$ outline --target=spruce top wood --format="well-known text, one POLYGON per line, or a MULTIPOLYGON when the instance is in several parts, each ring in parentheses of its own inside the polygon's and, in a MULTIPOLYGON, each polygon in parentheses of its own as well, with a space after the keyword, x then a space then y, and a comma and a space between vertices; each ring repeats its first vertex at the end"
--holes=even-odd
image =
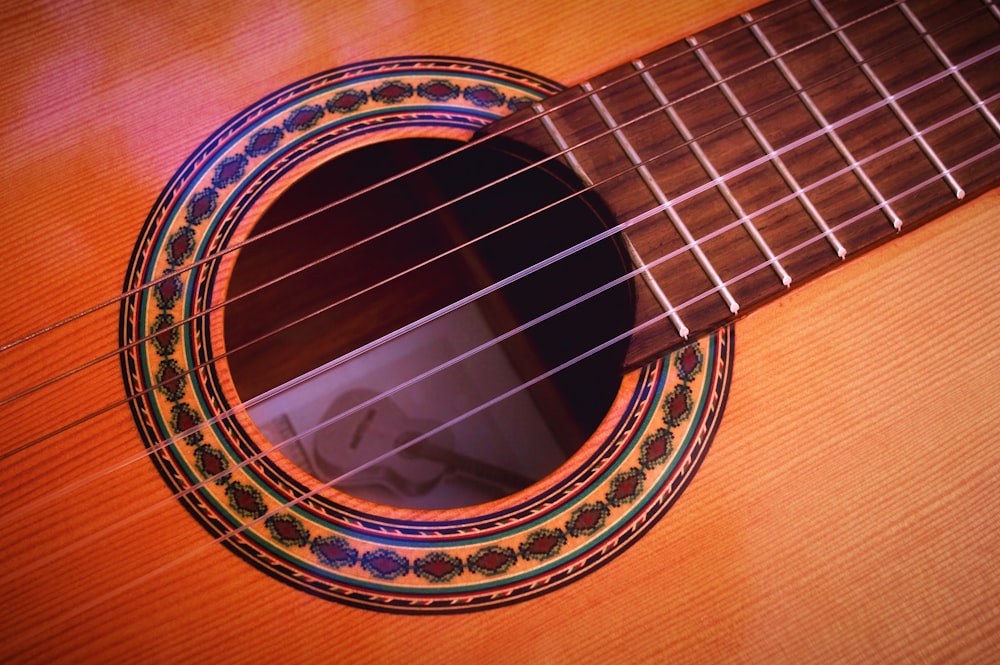
MULTIPOLYGON (((202 570, 184 579, 141 577, 206 539, 180 508, 130 530, 126 538, 71 551, 47 569, 5 586, 0 621, 3 657, 70 661, 135 659, 306 660, 337 655, 348 660, 439 661, 443 659, 643 661, 667 656, 674 660, 990 660, 996 656, 997 614, 997 456, 991 443, 1000 426, 996 409, 997 350, 990 331, 998 324, 996 194, 990 194, 763 310, 739 325, 738 369, 723 430, 695 484, 658 529, 614 563, 559 593, 491 613, 441 618, 382 616, 316 601, 262 576, 220 549, 199 555, 202 570), (112 591, 123 577, 141 584, 96 611, 61 622, 76 601, 112 591)), ((602 70, 729 17, 750 7, 731 5, 709 10, 691 5, 607 9, 600 3, 542 7, 534 1, 489 15, 431 4, 417 13, 303 6, 272 13, 260 8, 149 9, 133 14, 107 8, 17 8, 2 16, 10 66, 4 68, 4 140, 9 158, 4 177, 3 340, 14 339, 117 293, 134 235, 158 190, 196 143, 248 101, 328 65, 397 52, 449 52, 511 63, 569 82, 595 79, 602 70)), ((94 530, 126 517, 137 504, 168 495, 151 467, 108 476, 97 486, 4 525, 5 573, 79 542, 94 530)), ((30 501, 38 491, 105 467, 109 454, 125 458, 137 445, 130 417, 117 412, 0 466, 7 507, 30 501)), ((52 421, 71 419, 121 394, 113 362, 36 399, 3 408, 4 441, 26 441, 52 421)), ((65 368, 67 355, 83 359, 115 347, 115 315, 110 313, 0 360, 13 391, 65 368)), ((771 269, 755 273, 781 284, 771 269)))

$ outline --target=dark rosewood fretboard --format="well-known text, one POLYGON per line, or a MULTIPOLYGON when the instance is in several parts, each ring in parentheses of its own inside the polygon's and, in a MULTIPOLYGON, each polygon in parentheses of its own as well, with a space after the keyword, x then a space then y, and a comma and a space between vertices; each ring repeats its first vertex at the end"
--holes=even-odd
POLYGON ((994 4, 978 0, 917 0, 887 4, 864 1, 774 2, 614 69, 490 127, 558 158, 599 194, 614 213, 639 274, 637 324, 659 316, 660 321, 636 332, 628 359, 632 365, 681 342, 688 333, 711 330, 854 255, 930 219, 995 183, 1000 173, 1000 12, 994 4))

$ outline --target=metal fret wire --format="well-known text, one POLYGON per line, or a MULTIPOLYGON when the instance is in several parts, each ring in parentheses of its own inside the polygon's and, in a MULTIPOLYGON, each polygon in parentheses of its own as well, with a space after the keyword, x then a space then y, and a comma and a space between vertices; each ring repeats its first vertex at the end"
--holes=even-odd
MULTIPOLYGON (((284 507, 294 504, 383 461, 390 456, 422 441, 564 369, 568 366, 626 338, 638 331, 661 321, 670 315, 668 311, 644 322, 579 356, 564 363, 446 423, 316 488, 288 503, 284 507)), ((297 439, 314 434, 333 423, 369 407, 374 403, 478 352, 487 346, 488 342, 454 360, 424 373, 401 385, 377 395, 325 422, 308 429, 238 463, 223 473, 230 473, 266 456, 297 439)), ((224 474, 220 473, 147 507, 110 527, 86 537, 74 546, 80 546, 127 525, 164 505, 171 505, 178 498, 191 494, 224 474)), ((899 200, 939 180, 943 176, 939 175, 923 181, 883 203, 874 206, 833 227, 834 231, 844 228, 877 211, 882 210, 893 201, 899 200)), ((84 484, 146 456, 141 455, 79 482, 71 487, 64 487, 53 497, 46 496, 31 504, 30 508, 69 492, 84 484)), ((978 110, 980 106, 1000 100, 1000 92, 980 104, 963 110, 922 130, 929 133, 978 110)), ((568 308, 633 276, 641 269, 637 268, 629 273, 564 305, 560 310, 568 308)), ((877 159, 913 141, 913 136, 896 142, 863 159, 862 163, 877 159)), ((779 254, 778 258, 785 258, 824 238, 823 234, 818 234, 779 254)), ((725 282, 724 286, 733 284, 770 265, 767 260, 725 282)), ((756 217, 793 199, 798 195, 793 192, 750 215, 756 217)), ((956 166, 956 171, 999 150, 1000 143, 956 166)), ((720 287, 714 287, 677 306, 677 310, 690 306, 718 291, 720 287)), ((816 188, 850 171, 850 166, 810 184, 807 189, 816 188)), ((740 225, 743 220, 736 220, 706 236, 703 241, 720 235, 740 225)), ((686 251, 688 247, 681 247, 655 260, 650 267, 663 263, 686 251)), ((251 521, 231 534, 218 538, 217 543, 253 525, 251 521)), ((523 325, 522 330, 554 314, 550 313, 523 325)), ((53 554, 37 563, 40 567, 49 559, 58 557, 62 552, 53 554)), ((22 510, 8 512, 7 516, 11 518, 26 511, 26 506, 22 510)), ((259 519, 263 520, 282 509, 278 509, 259 519)), ((188 431, 185 435, 202 428, 198 427, 188 431)))
MULTIPOLYGON (((271 286, 285 278, 295 275, 377 238, 392 232, 413 221, 420 219, 488 188, 487 184, 378 232, 242 293, 210 306, 203 311, 177 321, 128 344, 106 353, 11 396, 0 399, 0 407, 106 360, 113 358, 121 352, 147 342, 157 335, 174 330, 227 305, 271 286)), ((477 139, 445 154, 353 193, 318 209, 292 219, 253 237, 234 244, 219 252, 199 259, 171 274, 176 277, 288 227, 371 191, 385 184, 406 176, 479 144, 486 139, 477 139)), ((0 353, 112 304, 116 303, 145 289, 154 287, 170 276, 161 276, 141 286, 130 289, 118 296, 0 347, 0 353)), ((265 334, 216 358, 222 357, 289 328, 336 305, 334 304, 265 334)), ((564 150, 547 156, 493 183, 501 182, 564 155, 564 150)), ((560 109, 583 100, 589 92, 544 110, 546 116, 560 109)), ((596 91, 609 89, 639 73, 635 72, 599 87, 596 91)), ((787 50, 785 54, 792 53, 825 36, 821 35, 787 50)), ((529 118, 503 129, 502 134, 537 119, 529 118)), ((758 67, 768 64, 768 59, 730 77, 740 76, 758 67)), ((758 20, 771 18, 807 0, 801 1, 758 20)), ((687 53, 681 53, 649 66, 659 66, 687 53)), ((681 101, 697 95, 714 86, 708 86, 676 101, 681 101)), ((889 8, 885 7, 851 23, 859 22, 889 8)), ((585 145, 607 134, 603 133, 576 145, 585 145)), ((738 30, 734 29, 716 38, 720 40, 738 30)), ((182 376, 192 372, 196 367, 184 372, 182 376)), ((155 384, 146 391, 157 388, 160 384, 155 384)))
MULTIPOLYGON (((197 260, 173 274, 175 275, 192 270, 270 235, 336 206, 370 192, 386 184, 413 174, 422 169, 481 143, 483 139, 477 139, 461 146, 452 151, 389 177, 317 209, 287 221, 252 238, 227 246, 224 250, 197 260)), ((163 282, 167 277, 158 277, 140 286, 135 287, 113 297, 16 339, 0 344, 0 353, 106 307, 120 303, 124 299, 163 282)), ((795 0, 797 1, 760 20, 770 18, 810 0, 795 0)), ((582 96, 565 101, 559 106, 546 110, 550 113, 581 100, 582 96)), ((528 118, 506 128, 504 131, 510 131, 531 122, 535 118, 528 118)), ((602 86, 599 90, 611 87, 631 76, 630 75, 602 86)), ((684 54, 665 58, 654 65, 660 65, 684 54)), ((898 4, 903 0, 894 0, 892 7, 898 4)), ((726 37, 724 33, 715 39, 721 40, 726 37)), ((536 165, 542 163, 548 160, 540 160, 536 165)), ((858 20, 865 20, 870 14, 858 20)))
MULTIPOLYGON (((668 312, 675 329, 682 338, 687 339, 690 331, 680 318, 670 301, 648 269, 629 236, 622 236, 628 254, 634 265, 647 268, 641 271, 641 277, 663 310, 668 312)), ((594 182, 581 166, 574 153, 554 124, 551 119, 537 103, 534 109, 543 126, 576 173, 585 184, 588 191, 593 190, 598 183, 594 182)), ((588 82, 582 85, 589 87, 588 82)), ((624 170, 621 174, 628 173, 624 170)))
MULTIPOLYGON (((590 100, 607 127, 612 130, 612 134, 647 187, 661 206, 685 244, 692 245, 692 253, 698 263, 714 285, 718 288, 730 311, 735 315, 739 310, 739 305, 728 289, 722 286, 722 280, 698 243, 677 212, 673 204, 661 189, 658 183, 624 135, 620 127, 612 118, 610 114, 598 95, 591 95, 590 100)), ((593 91, 586 82, 582 87, 589 92, 593 91)))
MULTIPOLYGON (((76 420, 51 431, 46 434, 19 447, 0 456, 0 460, 22 451, 46 439, 59 434, 72 428, 90 419, 128 402, 131 400, 158 388, 163 383, 157 383, 145 389, 136 395, 129 397, 96 410, 76 420)), ((13 401, 44 387, 49 385, 89 367, 94 365, 99 362, 111 358, 123 349, 116 349, 116 351, 105 354, 105 355, 88 362, 74 369, 69 370, 57 376, 46 380, 7 399, 0 401, 0 406, 13 401)), ((285 330, 309 318, 340 304, 339 301, 319 310, 271 331, 252 341, 230 350, 216 357, 215 360, 245 348, 260 340, 285 330)), ((192 321, 197 318, 205 315, 223 306, 228 303, 223 302, 211 306, 204 311, 180 321, 172 325, 167 327, 167 331, 174 329, 187 322, 192 321)), ((339 251, 315 261, 288 274, 295 274, 334 256, 342 251, 346 251, 357 245, 352 246, 339 251)), ((245 293, 230 299, 229 303, 239 298, 266 287, 282 279, 279 277, 255 288, 245 293)), ((686 338, 688 333, 686 326, 679 322, 678 318, 675 313, 671 319, 678 319, 674 321, 675 325, 682 337, 686 338)), ((741 72, 726 78, 726 80, 734 78, 765 64, 772 62, 775 58, 768 58, 768 59, 741 72)), ((805 42, 787 50, 785 54, 793 52, 825 36, 821 36, 805 42)), ((609 88, 621 81, 632 76, 630 75, 621 78, 614 82, 602 86, 594 91, 595 92, 609 88)), ((674 101, 675 103, 699 94, 705 90, 715 86, 717 84, 713 84, 701 90, 692 93, 682 98, 674 101)), ((653 290, 654 296, 658 290, 662 294, 658 286, 651 280, 651 276, 644 272, 643 276, 648 284, 652 283, 655 287, 653 290)), ((879 12, 874 12, 844 25, 851 25, 866 20, 879 12)), ((126 346, 125 348, 130 348, 150 339, 153 335, 151 334, 143 338, 126 346)), ((204 366, 204 363, 190 368, 182 372, 181 376, 185 376, 204 366)), ((592 93, 588 93, 566 103, 548 110, 551 111, 579 100, 587 96, 592 93)), ((659 298, 666 309, 671 310, 669 302, 664 295, 662 298, 659 298)), ((633 245, 630 254, 634 260, 641 261, 633 245)), ((765 17, 758 19, 758 21, 772 17, 780 13, 780 11, 765 17)), ((292 220, 281 227, 282 228, 303 218, 297 218, 296 220, 292 220)), ((607 133, 602 134, 581 143, 587 143, 607 133)), ((954 21, 953 24, 969 18, 966 16, 954 21)), ((734 32, 730 31, 716 39, 720 39, 734 32)), ((563 153, 558 153, 542 161, 547 161, 547 159, 556 157, 563 153)), ((887 54, 881 53, 876 56, 876 58, 883 57, 887 54)), ((384 231, 386 232, 390 231, 400 226, 398 225, 384 231)), ((646 161, 651 161, 663 155, 658 155, 646 161)), ((474 240, 461 246, 463 247, 475 241, 474 240)), ((418 218, 423 215, 430 211, 424 211, 418 218)), ((220 414, 219 418, 225 417, 226 414, 220 414)), ((415 266, 409 270, 417 269, 419 266, 415 266)), ((636 118, 629 122, 633 122, 640 118, 636 118)), ((515 220, 515 223, 523 220, 515 220)), ((453 248, 454 251, 461 248, 453 248)), ((370 289, 379 285, 373 285, 370 289)), ((878 10, 882 11, 888 7, 878 10)), ((378 237, 376 235, 368 238, 378 237)), ((624 123, 623 126, 630 123, 624 123)), ((150 284, 155 284, 155 281, 150 284)), ((230 412, 235 412, 235 409, 230 412)), ((640 72, 634 72, 637 74, 640 72)), ((471 194, 476 192, 471 192, 471 194)), ((330 205, 335 205, 336 203, 330 205)), ((439 208, 444 206, 439 206, 439 208)), ((163 331, 158 331, 162 333, 163 331)))
MULTIPOLYGON (((144 337, 111 351, 55 376, 44 380, 16 394, 0 400, 0 406, 13 402, 29 394, 118 355, 122 351, 132 348, 150 340, 155 336, 178 328, 242 298, 271 286, 286 277, 298 274, 338 255, 355 248, 359 245, 393 231, 410 222, 414 221, 485 189, 486 185, 410 218, 346 247, 299 267, 285 274, 221 302, 213 304, 203 311, 180 320, 144 337)), ((190 266, 185 267, 173 275, 179 274, 192 269, 204 263, 270 234, 360 195, 396 178, 402 177, 416 170, 445 158, 471 146, 473 142, 446 154, 383 181, 361 190, 310 213, 295 218, 248 240, 235 244, 223 251, 196 261, 190 266)), ((334 307, 350 298, 346 298, 266 333, 256 339, 234 348, 216 357, 216 360, 241 350, 253 344, 290 328, 313 316, 317 315, 334 307)), ((547 114, 581 100, 586 97, 614 86, 640 72, 634 72, 602 86, 597 89, 546 110, 547 114)), ((120 402, 112 404, 91 414, 81 420, 85 420, 97 415, 159 387, 163 383, 158 383, 149 387, 139 394, 120 402)), ((570 148, 565 149, 511 174, 502 180, 513 177, 533 167, 565 154, 570 148)), ((903 0, 898 0, 894 4, 880 9, 850 22, 844 26, 854 25, 894 6, 903 0)), ((765 60, 725 79, 730 80, 771 62, 775 59, 770 57, 765 60)), ((785 51, 784 55, 794 52, 832 33, 828 33, 806 41, 785 51)), ((151 288, 166 278, 162 277, 154 280, 141 287, 127 291, 119 299, 139 291, 144 288, 151 288)), ((714 83, 704 88, 693 92, 675 101, 675 103, 686 100, 718 85, 714 83)), ((0 352, 37 335, 34 334, 0 348, 0 352)), ((792 5, 767 16, 756 19, 760 21, 767 20, 791 8, 792 5)), ((604 132, 594 137, 579 143, 577 147, 591 142, 609 133, 604 132)), ((733 30, 705 43, 711 43, 722 39, 737 31, 733 30)), ((182 372, 181 377, 189 374, 204 365, 197 365, 182 372)), ((438 257, 443 256, 469 245, 478 238, 459 247, 453 248, 438 257)), ((686 327, 675 323, 684 338, 688 335, 686 327)), ((659 66, 675 57, 689 53, 689 51, 677 56, 673 56, 648 67, 659 66)), ((77 318, 72 317, 48 328, 52 329, 77 318)), ((623 127, 648 115, 648 113, 622 124, 623 127)), ((396 276, 405 274, 428 263, 428 261, 419 266, 415 266, 396 276)), ((84 312, 93 311, 113 302, 109 301, 84 312)), ((380 283, 358 293, 354 296, 362 294, 383 283, 380 283)), ((504 130, 504 132, 526 123, 523 121, 504 130)), ((886 53, 880 53, 873 57, 876 59, 885 57, 886 53)), ((79 421, 66 425, 66 429, 76 425, 79 421)), ((65 428, 64 427, 49 434, 57 434, 65 428)), ((968 17, 963 17, 954 22, 958 23, 968 17)), ((10 455, 6 454, 0 457, 0 461, 10 455)), ((34 441, 18 449, 33 445, 34 441)), ((728 303, 731 310, 735 301, 728 303)), ((651 161, 662 155, 658 155, 646 161, 651 161)), ((638 259, 638 255, 633 250, 632 255, 638 259)), ((660 291, 657 285, 653 293, 660 291)), ((546 120, 550 125, 552 120, 546 120)), ((652 278, 647 278, 648 284, 652 278)))
MULTIPOLYGON (((941 63, 946 67, 951 67, 953 63, 934 38, 927 30, 919 19, 910 9, 905 0, 898 6, 907 19, 919 33, 941 63)), ((956 71, 953 76, 954 80, 973 103, 981 102, 980 98, 960 71, 956 71)), ((981 113, 984 119, 1000 135, 1000 123, 992 112, 987 107, 981 107, 981 113)))
MULTIPOLYGON (((175 442, 188 435, 218 422, 223 418, 247 407, 260 402, 272 396, 272 393, 266 393, 251 400, 248 400, 238 407, 231 409, 225 413, 219 414, 212 419, 196 427, 176 435, 162 442, 156 446, 148 449, 141 455, 126 462, 126 464, 146 456, 175 442)), ((702 186, 688 193, 685 197, 681 197, 677 199, 678 202, 700 193, 712 186, 716 186, 727 178, 730 178, 748 169, 756 166, 774 156, 777 156, 815 138, 823 133, 823 131, 819 131, 806 136, 796 142, 776 151, 774 155, 770 156, 765 155, 762 159, 752 162, 743 168, 734 170, 717 180, 711 181, 702 186)), ((884 103, 873 105, 863 111, 843 119, 826 130, 831 131, 840 125, 852 121, 861 114, 884 105, 884 103)), ((966 67, 992 54, 992 50, 974 57, 959 65, 957 68, 966 67)), ((947 70, 921 83, 921 85, 927 85, 950 73, 950 70, 947 70)), ((908 89, 897 93, 897 97, 901 97, 911 93, 920 86, 911 86, 912 89, 908 89)), ((77 422, 44 436, 43 439, 65 430, 79 423, 77 422)), ((645 219, 649 215, 644 215, 637 219, 629 220, 625 225, 631 225, 645 219)), ((5 457, 9 456, 35 443, 34 441, 12 452, 7 453, 5 457)), ((593 243, 582 243, 570 250, 580 249, 593 243)), ((303 381, 315 374, 315 372, 299 378, 303 381)), ((650 214, 661 211, 662 207, 651 211, 650 214)), ((604 235, 592 240, 594 242, 603 239, 604 235)), ((669 312, 674 313, 680 308, 672 308, 669 312)), ((615 230, 620 230, 628 227, 623 225, 615 230)), ((510 278, 511 279, 524 275, 519 274, 510 278)), ((380 343, 388 340, 384 339, 376 342, 380 343)), ((122 404, 120 402, 108 408, 122 404)), ((282 388, 288 388, 292 385, 287 385, 282 388)), ((918 134, 916 138, 921 138, 918 134)), ((297 379, 296 383, 301 382, 297 379)), ((444 312, 436 314, 440 315, 444 312)))
MULTIPOLYGON (((811 0, 814 6, 826 22, 834 31, 837 38, 859 66, 869 80, 883 97, 891 100, 889 105, 892 111, 909 132, 915 133, 916 128, 906 112, 896 103, 892 95, 872 69, 865 61, 858 50, 820 0, 811 0)), ((959 199, 964 197, 964 191, 930 145, 920 137, 917 143, 926 156, 942 174, 959 199)))
MULTIPOLYGON (((102 602, 106 599, 125 591, 145 579, 170 569, 198 553, 203 549, 230 538, 264 520, 288 506, 303 500, 332 485, 343 480, 348 477, 380 462, 381 458, 376 459, 321 486, 298 498, 282 507, 263 516, 252 522, 243 525, 226 535, 218 537, 215 541, 199 547, 146 574, 127 583, 93 602, 86 607, 78 609, 73 615, 83 611, 102 602)), ((608 345, 616 343, 622 338, 629 336, 637 329, 645 327, 663 319, 668 314, 664 313, 648 321, 641 324, 631 331, 627 332, 576 358, 536 378, 523 386, 513 389, 518 391, 559 371, 569 364, 592 354, 608 345)), ((979 101, 974 106, 943 121, 924 129, 921 133, 928 133, 945 124, 971 111, 983 112, 984 108, 988 112, 986 105, 998 99, 1000 95, 995 95, 984 101, 979 101)), ((890 202, 886 202, 878 205, 837 225, 833 230, 838 230, 849 225, 879 209, 885 209, 890 202)), ((929 179, 893 197, 890 201, 898 200, 934 182, 947 174, 943 174, 929 179)), ((953 167, 953 170, 958 170, 970 164, 991 154, 1000 149, 1000 145, 995 145, 989 149, 953 167)), ((407 443, 404 447, 408 447, 432 435, 441 429, 449 427, 456 422, 472 415, 470 412, 450 422, 407 443)), ((782 253, 778 258, 787 256, 824 237, 822 233, 811 238, 797 246, 782 253)), ((734 283, 754 272, 768 266, 771 262, 764 262, 726 282, 726 284, 734 283)), ((677 309, 682 309, 709 295, 719 289, 716 287, 680 305, 677 309)), ((967 61, 957 66, 951 65, 946 73, 953 76, 961 68, 973 63, 967 61)), ((475 412, 483 409, 494 403, 507 397, 509 393, 505 393, 486 404, 479 406, 475 412)), ((977 60, 992 54, 997 48, 983 53, 977 60)), ((919 134, 912 138, 897 143, 901 144, 920 138, 919 134)), ((862 162, 875 158, 879 153, 862 160, 862 162)), ((902 97, 909 92, 903 91, 896 96, 902 97)), ((146 509, 151 510, 160 504, 155 504, 146 509)), ((164 501, 164 503, 173 503, 173 498, 164 501)), ((245 460, 239 465, 241 466, 252 460, 245 460)), ((888 150, 898 147, 894 143, 888 150)), ((671 257, 667 256, 661 258, 665 260, 671 257)), ((736 223, 740 223, 743 221, 738 219, 736 223)), ((723 229, 716 231, 721 234, 723 229)), ((790 196, 796 196, 795 192, 790 196)), ((754 214, 760 214, 763 210, 754 214)), ((685 248, 679 248, 678 252, 685 248)), ((593 294, 587 294, 584 298, 593 294)), ((187 491, 193 491, 193 487, 187 491)), ((848 169, 853 168, 853 164, 848 169)), ((819 183, 814 183, 813 186, 819 183)))
MULTIPOLYGON (((719 173, 689 129, 654 79, 644 67, 641 58, 631 63, 638 70, 642 70, 641 78, 650 92, 661 106, 702 167, 712 179, 720 179, 719 173)), ((745 228, 761 252, 771 264, 783 285, 789 286, 792 280, 790 276, 774 255, 772 250, 752 223, 745 223, 745 228)), ((743 218, 747 215, 743 208, 731 191, 724 181, 717 187, 736 217, 743 218)), ((750 116, 745 109, 734 107, 744 124, 748 122, 750 116)), ((775 164, 782 164, 780 157, 775 157, 775 164)), ((769 145, 763 148, 765 152, 772 152, 769 145)))
MULTIPOLYGON (((121 584, 114 589, 86 603, 78 603, 66 614, 43 625, 25 637, 38 633, 58 621, 65 621, 102 604, 108 600, 144 582, 167 572, 204 551, 240 534, 244 531, 263 522, 287 508, 313 496, 319 492, 382 460, 377 459, 366 465, 332 480, 257 518, 234 529, 229 533, 202 544, 184 553, 148 572, 121 584)), ((956 170, 965 167, 977 160, 1000 151, 1000 143, 988 150, 956 166, 956 170)), ((896 200, 934 182, 944 176, 939 174, 890 199, 890 201, 896 200)), ((838 230, 873 212, 870 210, 835 226, 833 230, 838 230)), ((823 239, 823 235, 817 235, 798 247, 779 254, 780 258, 811 243, 823 239)), ((768 267, 769 263, 763 263, 755 268, 727 282, 727 284, 744 277, 751 272, 768 267)), ((666 318, 667 314, 663 313, 641 325, 650 325, 666 318)), ((437 432, 441 428, 437 428, 418 439, 408 442, 405 446, 417 443, 424 438, 437 432)), ((600 346, 616 343, 618 337, 600 346)), ((451 426, 454 421, 441 426, 444 427, 451 426)), ((709 295, 714 289, 697 298, 709 295)), ((693 301, 689 301, 680 306, 684 307, 693 301)), ((20 578, 23 574, 23 570, 16 575, 20 578)), ((583 358, 579 357, 570 362, 574 362, 583 358)), ((488 408, 488 403, 479 408, 488 408)), ((174 503, 172 499, 163 503, 174 503)), ((880 204, 874 208, 882 209, 880 204)), ((32 570, 40 566, 34 565, 32 570)), ((561 367, 553 371, 558 371, 561 367)))
MULTIPOLYGON (((817 122, 822 126, 830 125, 825 116, 815 104, 811 97, 785 63, 783 58, 779 55, 773 45, 753 19, 749 12, 741 16, 759 43, 769 55, 775 58, 775 63, 784 78, 799 95, 804 105, 817 122)), ((885 198, 863 170, 859 168, 855 173, 869 192, 877 202, 883 203, 885 198)), ((856 164, 855 158, 836 132, 831 132, 830 139, 845 160, 852 164, 856 164)), ((808 206, 810 214, 823 231, 827 233, 826 224, 809 201, 808 206)), ((887 206, 885 209, 894 228, 901 229, 902 221, 891 207, 887 206)), ((846 257, 846 250, 834 236, 830 236, 830 240, 839 256, 846 257)))

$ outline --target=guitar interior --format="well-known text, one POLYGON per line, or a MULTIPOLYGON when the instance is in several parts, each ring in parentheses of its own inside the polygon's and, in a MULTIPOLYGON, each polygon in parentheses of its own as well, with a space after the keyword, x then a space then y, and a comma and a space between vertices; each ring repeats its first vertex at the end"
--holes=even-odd
POLYGON ((438 139, 406 139, 372 144, 335 158, 295 182, 258 221, 252 235, 268 235, 242 248, 230 278, 224 321, 231 374, 242 400, 270 394, 248 412, 282 454, 319 481, 380 504, 431 509, 472 505, 506 496, 544 477, 570 457, 596 428, 616 397, 634 309, 626 259, 614 236, 591 241, 609 227, 600 201, 577 192, 575 179, 552 162, 530 167, 537 157, 519 147, 494 141, 452 152, 462 144, 438 139))

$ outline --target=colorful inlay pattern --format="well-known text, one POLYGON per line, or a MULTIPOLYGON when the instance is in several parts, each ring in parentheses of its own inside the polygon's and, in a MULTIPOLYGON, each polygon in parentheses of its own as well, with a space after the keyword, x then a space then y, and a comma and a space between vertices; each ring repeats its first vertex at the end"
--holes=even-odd
POLYGON ((275 93, 228 122, 183 165, 156 203, 140 235, 129 270, 121 313, 122 370, 138 429, 164 479, 213 536, 258 567, 301 590, 362 607, 415 612, 451 612, 502 605, 552 590, 609 560, 653 524, 679 496, 703 458, 720 419, 731 372, 733 346, 731 330, 722 330, 626 377, 625 409, 617 420, 601 427, 605 434, 573 459, 574 467, 557 482, 504 509, 457 521, 400 520, 390 513, 361 511, 337 500, 338 493, 304 485, 249 434, 239 409, 225 398, 213 360, 211 317, 220 254, 250 220, 247 211, 282 174, 349 139, 379 140, 379 132, 397 127, 446 127, 470 134, 489 122, 557 91, 557 85, 521 71, 478 61, 436 58, 403 58, 369 62, 320 74, 275 93))

